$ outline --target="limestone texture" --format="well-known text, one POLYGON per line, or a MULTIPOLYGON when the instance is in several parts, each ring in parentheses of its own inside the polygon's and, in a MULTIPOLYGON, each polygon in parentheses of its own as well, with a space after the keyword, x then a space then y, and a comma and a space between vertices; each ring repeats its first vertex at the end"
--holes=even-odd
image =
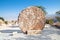
POLYGON ((24 32, 24 33, 29 34, 30 31, 30 35, 31 33, 36 34, 37 34, 41 32, 42 29, 43 31, 43 29, 45 25, 45 15, 44 11, 40 8, 34 6, 28 7, 20 12, 18 17, 18 21, 20 29, 24 32), (36 33, 35 31, 36 29, 36 33), (38 31, 39 29, 40 31, 38 31), (35 33, 33 33, 33 32, 34 32, 35 33))

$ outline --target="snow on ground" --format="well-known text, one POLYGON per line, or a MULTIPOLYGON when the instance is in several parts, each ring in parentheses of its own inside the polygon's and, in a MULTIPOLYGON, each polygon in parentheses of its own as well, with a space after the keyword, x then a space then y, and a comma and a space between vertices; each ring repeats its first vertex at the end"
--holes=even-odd
POLYGON ((55 27, 48 25, 50 24, 46 24, 44 30, 42 30, 41 34, 37 35, 29 35, 23 34, 21 30, 20 30, 18 26, 16 27, 17 26, 13 27, 2 27, 4 26, 0 27, 0 40, 60 40, 60 29, 54 28, 55 27))
POLYGON ((21 29, 17 26, 13 27, 14 26, 0 26, 0 30, 19 30, 21 29))

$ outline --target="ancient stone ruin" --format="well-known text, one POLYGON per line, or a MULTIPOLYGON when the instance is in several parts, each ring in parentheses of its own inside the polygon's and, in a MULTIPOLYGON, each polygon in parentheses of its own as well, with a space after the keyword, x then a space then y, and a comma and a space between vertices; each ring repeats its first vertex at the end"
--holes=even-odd
POLYGON ((32 7, 29 7, 21 11, 18 17, 18 21, 20 29, 25 33, 30 35, 33 34, 31 35, 36 34, 37 34, 41 32, 41 31, 44 27, 45 23, 45 15, 44 11, 40 8, 34 6, 30 6, 32 7))

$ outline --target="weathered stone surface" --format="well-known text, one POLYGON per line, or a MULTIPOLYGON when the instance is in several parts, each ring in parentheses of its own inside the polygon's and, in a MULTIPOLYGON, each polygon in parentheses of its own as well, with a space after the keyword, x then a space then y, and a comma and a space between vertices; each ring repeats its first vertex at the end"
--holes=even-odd
MULTIPOLYGON (((22 11, 21 12, 18 17, 19 26, 23 32, 29 33, 29 30, 31 30, 30 33, 31 34, 33 30, 41 30, 40 31, 44 28, 45 22, 45 15, 44 11, 40 8, 34 6, 30 6, 32 7, 29 7, 25 9, 22 11)), ((40 33, 38 32, 34 34, 40 33)), ((36 31, 34 31, 34 32, 35 32, 36 31)))

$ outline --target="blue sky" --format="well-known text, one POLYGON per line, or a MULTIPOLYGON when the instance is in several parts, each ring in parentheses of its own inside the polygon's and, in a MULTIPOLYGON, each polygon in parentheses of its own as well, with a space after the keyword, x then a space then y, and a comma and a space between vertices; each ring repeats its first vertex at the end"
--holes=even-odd
POLYGON ((17 19, 17 18, 19 14, 19 12, 22 12, 20 11, 27 7, 32 6, 41 6, 45 7, 45 9, 49 15, 53 15, 56 11, 60 10, 60 0, 0 0, 0 16, 5 18, 5 20, 13 20, 17 19))

